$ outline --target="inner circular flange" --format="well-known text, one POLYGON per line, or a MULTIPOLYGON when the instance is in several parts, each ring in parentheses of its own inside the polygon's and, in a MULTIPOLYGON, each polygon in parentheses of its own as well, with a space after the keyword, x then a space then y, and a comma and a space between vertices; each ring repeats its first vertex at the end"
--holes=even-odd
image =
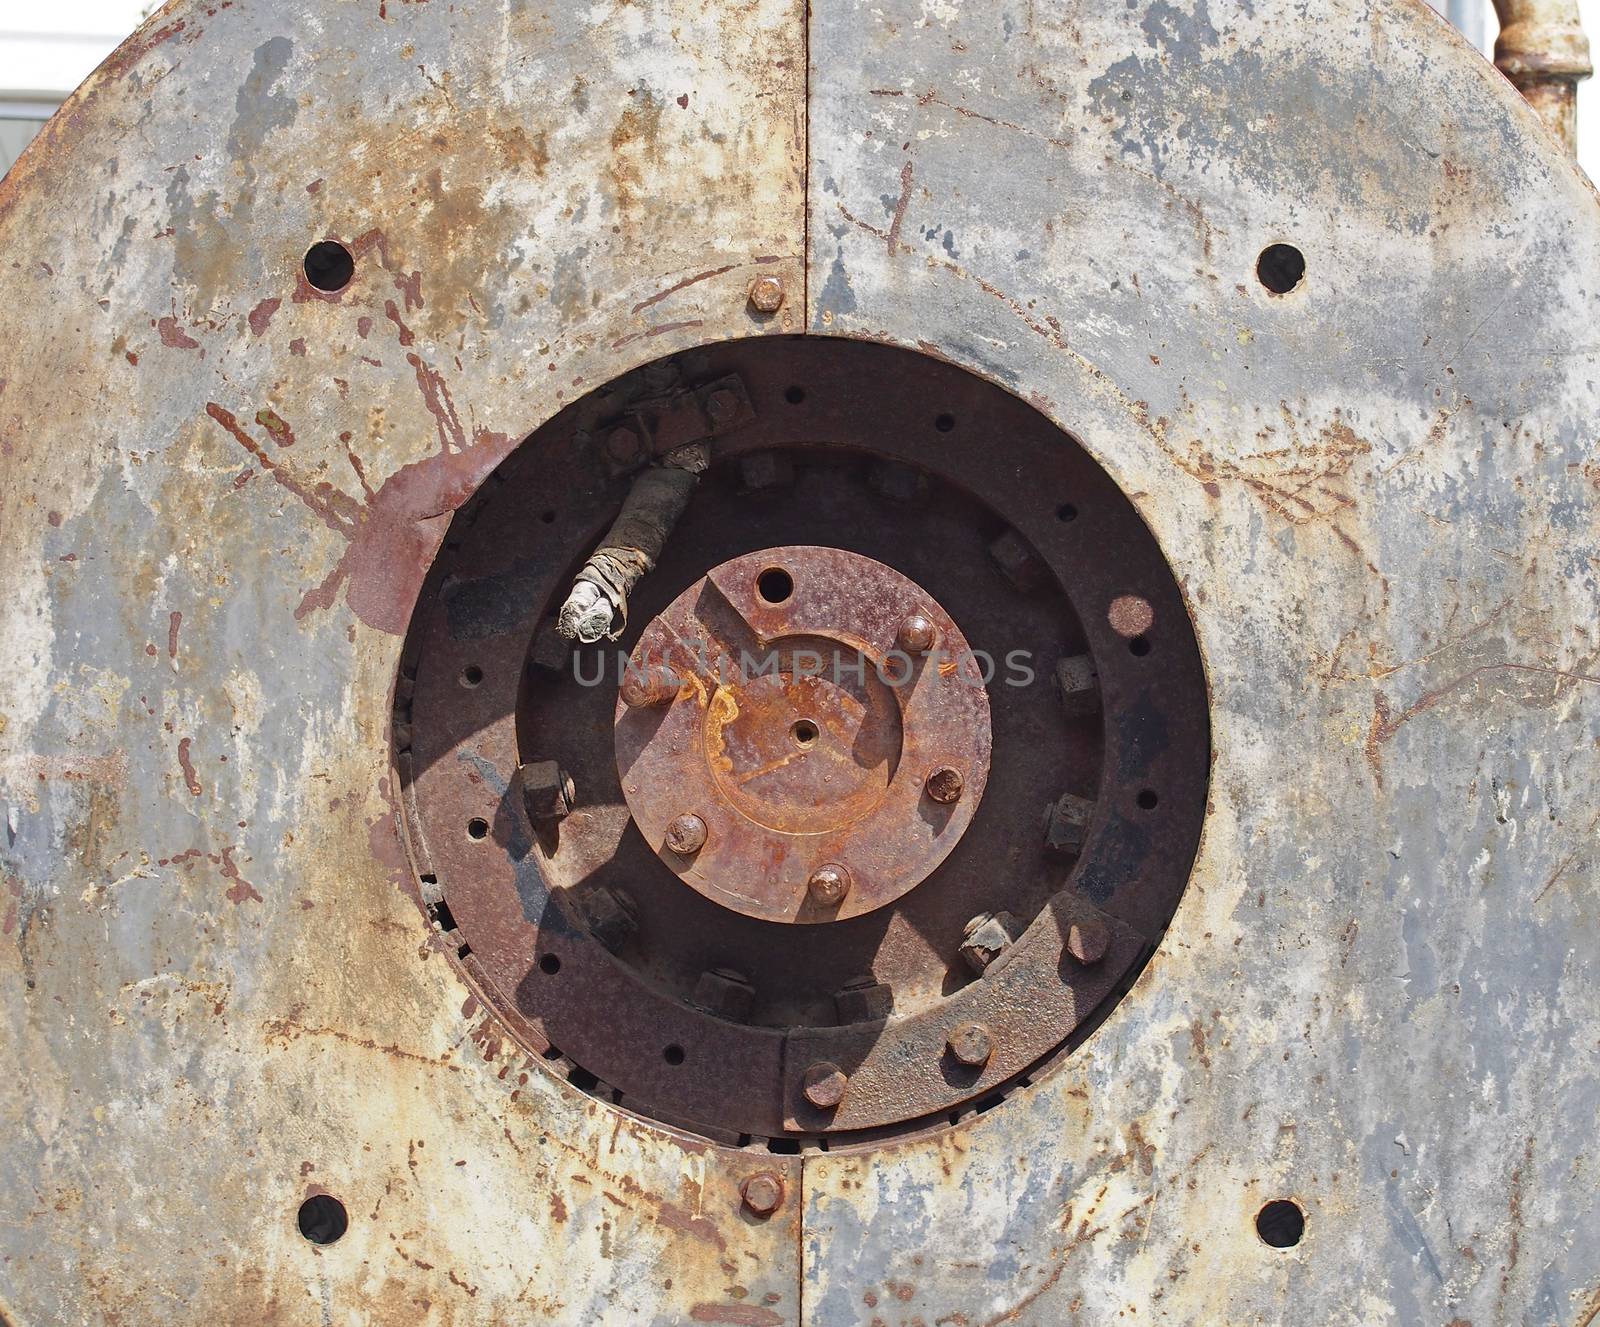
POLYGON ((793 545, 743 555, 712 568, 644 627, 628 664, 638 675, 668 675, 678 683, 665 704, 629 704, 626 691, 617 699, 614 734, 619 778, 633 821, 667 866, 700 894, 747 916, 778 922, 835 922, 886 906, 918 884, 949 855, 974 817, 988 778, 991 741, 988 697, 976 658, 958 626, 926 591, 882 562, 837 548, 793 545), (961 794, 942 803, 925 786, 935 770, 957 770, 961 794), (707 828, 691 853, 671 833, 675 820, 693 816, 707 828), (925 623, 932 636, 927 649, 907 650, 901 639, 908 621, 925 623), (812 875, 824 866, 846 871, 848 888, 811 888, 812 875))
MULTIPOLYGON (((707 347, 647 366, 580 400, 530 437, 456 516, 421 599, 401 659, 395 734, 405 827, 428 911, 486 1007, 537 1060, 608 1103, 718 1140, 888 1137, 987 1107, 1082 1039, 1131 985, 1177 906, 1197 845, 1210 766, 1205 682, 1182 596, 1161 552, 1125 496, 1074 440, 1027 403, 943 361, 889 347, 830 338, 771 337, 707 347), (886 637, 812 621, 775 625, 757 642, 778 654, 777 676, 754 677, 738 711, 708 727, 694 677, 629 693, 658 699, 641 724, 695 713, 660 782, 677 814, 691 763, 741 824, 803 838, 872 823, 896 779, 938 791, 895 820, 903 833, 967 806, 971 819, 942 860, 891 900, 847 916, 827 908, 907 877, 869 866, 882 834, 862 835, 866 858, 818 862, 806 892, 822 909, 779 919, 737 909, 691 878, 720 836, 714 821, 673 837, 688 850, 668 863, 658 813, 634 812, 619 763, 619 685, 654 629, 738 564, 749 615, 794 613, 806 595, 806 561, 786 568, 783 549, 857 558, 892 573, 936 633, 969 643, 987 696, 988 779, 975 785, 923 748, 890 680, 801 691, 792 655, 805 648, 870 662, 886 637), (704 440, 710 462, 653 569, 631 593, 627 629, 615 647, 572 647, 553 622, 577 569, 610 526, 634 482, 713 390, 730 392, 738 408, 704 440), (807 805, 763 787, 763 761, 819 770, 833 720, 848 703, 873 750, 807 805), (719 742, 729 761, 718 783, 710 756, 719 742)), ((759 862, 750 893, 798 880, 759 862)))

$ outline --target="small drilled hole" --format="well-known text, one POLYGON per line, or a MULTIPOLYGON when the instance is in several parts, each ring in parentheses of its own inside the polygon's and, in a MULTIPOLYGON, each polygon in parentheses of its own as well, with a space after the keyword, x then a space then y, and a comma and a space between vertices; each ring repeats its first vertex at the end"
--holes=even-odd
POLYGON ((1284 1248, 1296 1246, 1303 1237, 1305 1226, 1305 1214, 1297 1204, 1290 1200, 1274 1200, 1263 1206, 1256 1219, 1256 1228, 1261 1239, 1270 1246, 1276 1248, 1284 1248))
POLYGON ((792 405, 798 405, 804 402, 806 397, 806 393, 804 389, 797 385, 788 387, 785 393, 785 398, 788 403, 792 405))
POLYGON ((791 727, 791 736, 796 745, 803 747, 808 747, 816 741, 819 734, 819 730, 816 724, 809 720, 799 720, 791 727))
POLYGON ((489 834, 489 822, 482 818, 474 818, 468 821, 467 831, 470 837, 475 840, 482 840, 489 834))
POLYGON ((1143 789, 1137 794, 1136 801, 1140 809, 1149 810, 1155 809, 1159 802, 1158 794, 1152 789, 1143 789))
POLYGON ((779 604, 784 602, 792 595, 794 586, 791 574, 780 568, 771 568, 760 573, 757 580, 758 595, 768 604, 779 604))
POLYGON ((540 970, 547 975, 556 975, 562 967, 560 957, 552 953, 547 953, 540 958, 539 963, 540 970))
POLYGON ((1152 647, 1150 640, 1141 634, 1129 640, 1128 644, 1129 652, 1139 657, 1147 656, 1151 651, 1152 647))
POLYGON ((461 683, 468 688, 475 688, 481 684, 484 678, 483 670, 475 665, 468 665, 461 674, 461 683))
POLYGON ((685 1053, 681 1045, 671 1044, 664 1048, 663 1055, 665 1061, 670 1065, 681 1065, 685 1059, 685 1053))
POLYGON ((1273 244, 1264 249, 1258 258, 1257 275, 1264 287, 1276 294, 1285 294, 1296 288, 1304 277, 1306 270, 1306 261, 1302 252, 1293 246, 1285 244, 1273 244))
POLYGON ((348 1216, 344 1205, 331 1195, 317 1194, 303 1202, 298 1211, 297 1223, 300 1232, 308 1241, 320 1245, 332 1244, 341 1238, 348 1230, 348 1216))
POLYGON ((935 418, 935 427, 939 432, 948 433, 954 429, 956 422, 955 417, 948 413, 942 413, 935 418))
POLYGON ((1067 503, 1058 507, 1056 513, 1058 520, 1062 522, 1071 522, 1078 518, 1078 510, 1073 504, 1067 503))
POLYGON ((346 246, 336 241, 322 241, 313 245, 304 257, 304 269, 307 280, 315 289, 334 294, 345 288, 353 278, 355 266, 354 257, 346 246))
POLYGON ((542 523, 546 524, 550 524, 554 522, 556 518, 556 512, 553 510, 545 510, 540 517, 542 523))

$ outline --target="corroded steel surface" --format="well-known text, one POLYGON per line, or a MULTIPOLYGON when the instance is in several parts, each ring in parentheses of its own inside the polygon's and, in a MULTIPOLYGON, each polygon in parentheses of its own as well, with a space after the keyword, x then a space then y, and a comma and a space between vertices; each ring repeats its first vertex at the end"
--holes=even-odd
POLYGON ((1600 207, 1509 86, 1418 3, 1120 5, 813 0, 808 33, 800 4, 205 3, 176 0, 97 73, 0 185, 0 342, 12 348, 0 378, 0 799, 0 1028, 16 1071, 0 1082, 0 1314, 22 1327, 74 1322, 1094 1323, 1588 1324, 1600 1309, 1600 1220, 1593 1200, 1597 911, 1596 346, 1600 207), (1212 686, 1214 770, 1205 838, 1183 906, 1142 978, 1078 1051, 1029 1088, 941 1133, 824 1153, 751 1155, 641 1122, 550 1076, 505 1037, 416 905, 394 825, 390 694, 413 598, 451 516, 520 438, 591 387, 673 349, 799 327, 937 354, 1002 383, 1072 432, 1130 495, 1178 572, 1212 686), (356 282, 326 299, 299 278, 299 255, 329 234, 356 252, 356 282), (350 1233, 319 1248, 296 1232, 295 1207, 324 1191, 347 1203, 350 1233), (1304 282, 1278 297, 1257 284, 1257 255, 1275 241, 1304 251, 1304 282), (1263 1244, 1252 1218, 1284 1196, 1308 1213, 1298 1245, 1263 1244), (776 270, 789 294, 776 315, 749 303, 751 279, 776 270), (774 1213, 751 1211, 748 1180, 778 1178, 774 1213))
POLYGON ((825 923, 873 911, 901 897, 941 863, 970 824, 987 782, 991 745, 988 698, 980 665, 959 627, 925 591, 882 563, 836 548, 791 547, 750 553, 714 568, 649 625, 634 648, 635 661, 658 660, 682 679, 679 699, 664 710, 618 703, 615 735, 619 776, 635 825, 684 884, 745 915, 781 922, 825 923), (680 813, 696 814, 710 831, 686 854, 663 841, 669 824, 680 813), (927 650, 912 655, 897 644, 903 622, 919 614, 932 624, 927 650), (926 787, 934 773, 955 769, 963 786, 946 810, 926 787), (807 884, 821 868, 844 869, 827 896, 817 899, 807 884))

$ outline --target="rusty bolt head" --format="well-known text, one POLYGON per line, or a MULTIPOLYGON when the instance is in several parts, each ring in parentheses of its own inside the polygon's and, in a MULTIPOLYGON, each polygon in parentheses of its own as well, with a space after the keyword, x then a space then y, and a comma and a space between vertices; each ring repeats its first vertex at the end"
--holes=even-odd
POLYGON ((692 999, 693 1004, 731 1022, 743 1022, 748 1016, 754 1000, 754 988, 743 974, 731 969, 716 968, 702 972, 698 979, 692 999))
POLYGON ((1087 838, 1087 830, 1094 812, 1094 803, 1069 793, 1063 795, 1045 810, 1045 847, 1052 853, 1071 856, 1080 854, 1087 838))
POLYGON ((745 1208, 757 1217, 769 1217, 781 1206, 784 1196, 784 1186, 780 1177, 773 1173, 763 1171, 747 1177, 741 1185, 741 1194, 745 1208))
POLYGON ((636 909, 631 896, 621 889, 600 885, 586 892, 579 901, 579 907, 588 925, 589 931, 602 946, 612 953, 618 953, 637 930, 636 909))
POLYGON ((1012 942, 1012 917, 1008 912, 981 914, 968 922, 964 930, 964 938, 960 946, 960 953, 972 971, 981 975, 1012 942))
POLYGON ((575 803, 575 790, 572 779, 553 761, 540 761, 523 765, 519 771, 525 809, 531 823, 537 827, 547 827, 558 823, 570 813, 575 803))
POLYGON ((841 902, 850 891, 852 880, 848 869, 840 865, 829 864, 818 867, 808 879, 808 892, 814 902, 823 906, 832 906, 841 902))
POLYGON ((642 441, 636 432, 626 427, 619 427, 610 431, 605 440, 604 446, 607 459, 615 465, 626 465, 632 463, 642 455, 643 449, 642 441))
POLYGON ((1147 600, 1137 595, 1121 595, 1112 601, 1108 610, 1108 623, 1118 635, 1129 639, 1145 634, 1154 623, 1154 610, 1147 600))
POLYGON ((906 619, 900 626, 896 640, 897 647, 906 654, 923 654, 932 649, 937 640, 937 632, 932 622, 926 617, 920 614, 914 614, 906 619))
POLYGON ((685 856, 698 852, 705 844, 707 837, 707 826, 701 817, 692 813, 685 813, 674 818, 667 827, 665 836, 666 846, 675 854, 685 856))
POLYGON ((893 992, 891 987, 880 983, 870 974, 855 978, 834 994, 834 1002, 838 1022, 842 1025, 861 1022, 880 1021, 889 1017, 893 1009, 893 992))
POLYGON ((785 288, 782 278, 774 274, 765 274, 756 278, 749 287, 748 297, 751 307, 760 313, 769 314, 777 312, 782 306, 785 296, 785 288))
POLYGON ((925 787, 928 795, 932 800, 942 804, 952 804, 958 801, 962 795, 964 787, 963 775, 953 767, 943 766, 933 771, 927 778, 925 787))
POLYGON ((947 1048, 952 1057, 961 1064, 969 1068, 980 1068, 988 1062, 993 1052, 992 1038, 987 1028, 976 1022, 968 1021, 957 1025, 947 1036, 947 1048))
POLYGON ((1067 951, 1081 963, 1088 965, 1098 963, 1105 955, 1110 945, 1110 933, 1104 923, 1096 919, 1089 919, 1084 921, 1071 923, 1067 939, 1067 951))
POLYGON ((621 698, 629 708, 651 707, 665 705, 676 698, 681 688, 681 683, 677 675, 670 670, 660 666, 637 668, 630 665, 625 669, 620 688, 621 698))
POLYGON ((725 426, 737 416, 739 409, 739 397, 731 390, 724 387, 711 392, 706 402, 706 410, 714 425, 725 426))
POLYGON ((811 1105, 821 1110, 831 1110, 837 1107, 843 1099, 849 1077, 838 1065, 827 1061, 820 1061, 809 1066, 804 1073, 802 1083, 804 1096, 811 1105))

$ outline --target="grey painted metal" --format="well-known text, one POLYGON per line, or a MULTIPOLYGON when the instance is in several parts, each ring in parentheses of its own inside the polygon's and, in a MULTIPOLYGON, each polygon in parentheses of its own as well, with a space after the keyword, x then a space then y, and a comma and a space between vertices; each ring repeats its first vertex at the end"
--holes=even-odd
POLYGON ((210 5, 177 0, 90 80, 0 186, 0 465, 0 864, 0 1039, 19 1072, 0 1078, 0 1314, 17 1323, 995 1322, 1586 1324, 1600 1306, 1600 1221, 1594 1209, 1596 862, 1596 296, 1600 203, 1505 82, 1420 3, 1063 4, 813 0, 808 52, 800 4, 539 6, 503 0, 210 5), (1114 1016, 1055 1073, 948 1132, 875 1150, 787 1157, 713 1147, 607 1109, 512 1050, 425 925, 392 823, 388 707, 410 597, 453 512, 521 436, 585 390, 664 352, 798 325, 942 354, 1008 385, 1082 438, 1134 498, 1177 568, 1211 672, 1216 752, 1212 810, 1194 880, 1161 951, 1114 1016), (299 254, 330 232, 359 251, 357 282, 334 303, 297 287, 299 254), (296 1204, 323 1189, 347 1202, 351 1233, 318 1250, 294 1230, 296 1204), (1307 1237, 1291 1251, 1260 1244, 1253 1214, 1280 1195, 1306 1206, 1307 1237), (1281 298, 1256 284, 1256 254, 1276 240, 1306 252, 1306 282, 1281 298), (741 1208, 741 1181, 772 1170, 792 1198, 767 1220, 741 1208), (748 309, 749 278, 776 268, 796 294, 774 320, 748 309))
POLYGON ((1213 691, 1212 808, 1195 874, 1162 950, 1114 1015, 1056 1075, 937 1143, 808 1162, 805 1292, 809 1322, 1111 1323, 1586 1324, 1600 1304, 1600 1219, 1595 1208, 1597 827, 1596 434, 1600 207, 1506 84, 1423 5, 1189 3, 867 7, 817 0, 811 50, 810 199, 814 331, 919 344, 1009 385, 1078 435, 1136 500, 1185 584, 1213 691), (1253 1215, 1273 1197, 1295 1197, 1309 1213, 1305 1240, 1282 1252, 1258 1241, 1253 1215), (1274 241, 1298 245, 1309 265, 1300 289, 1273 297, 1255 279, 1257 253, 1274 241))

